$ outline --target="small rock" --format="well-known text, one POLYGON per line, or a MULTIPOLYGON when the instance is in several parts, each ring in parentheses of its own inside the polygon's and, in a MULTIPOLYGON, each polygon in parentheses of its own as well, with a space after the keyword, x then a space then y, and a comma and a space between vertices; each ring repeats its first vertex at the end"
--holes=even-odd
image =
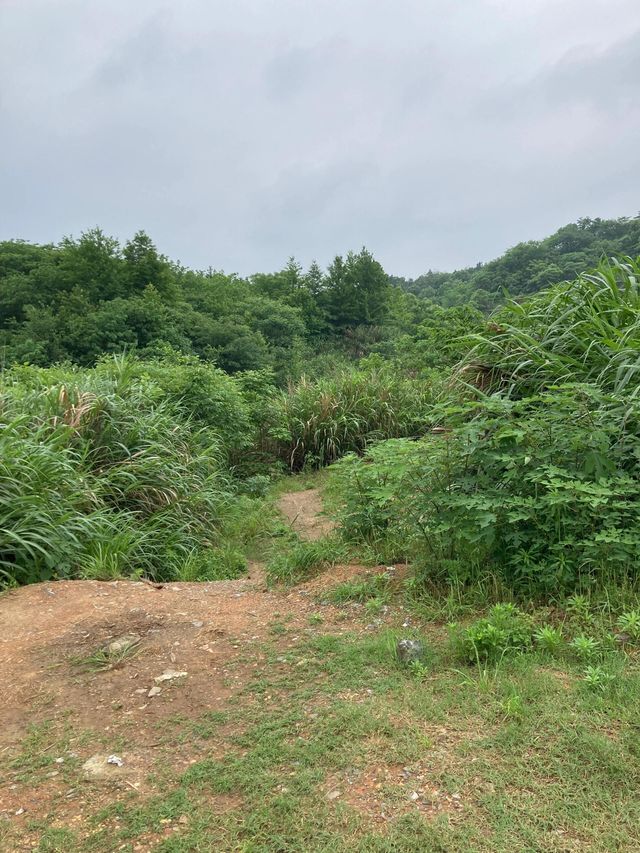
POLYGON ((329 792, 328 792, 326 796, 328 800, 332 801, 336 799, 341 795, 341 791, 337 789, 335 789, 329 792))
POLYGON ((152 687, 151 688, 146 695, 149 697, 154 697, 162 693, 162 689, 158 686, 156 685, 152 687))
POLYGON ((407 664, 412 662, 421 660, 424 654, 424 647, 423 643, 417 640, 407 639, 402 639, 397 642, 396 650, 397 656, 400 662, 407 664))
POLYGON ((107 763, 118 767, 122 767, 124 763, 122 758, 112 753, 107 759, 107 763))
POLYGON ((413 792, 412 792, 410 796, 410 800, 414 801, 414 802, 418 800, 419 798, 419 794, 415 791, 413 792))
POLYGON ((167 669, 163 674, 155 678, 154 680, 157 684, 175 679, 186 677, 188 673, 185 671, 179 671, 171 669, 167 669))
POLYGON ((59 757, 55 759, 55 763, 59 764, 63 764, 65 760, 64 757, 59 757))
POLYGON ((15 815, 17 816, 21 815, 25 813, 25 809, 22 807, 15 811, 15 815))
POLYGON ((90 757, 82 766, 85 781, 108 782, 111 780, 120 779, 127 773, 122 766, 108 759, 120 757, 116 756, 107 756, 103 754, 97 754, 90 757))
POLYGON ((122 654, 137 646, 141 641, 141 636, 134 634, 130 634, 128 635, 124 635, 114 640, 108 644, 107 648, 108 654, 122 654))
POLYGON ((204 624, 204 622, 199 620, 194 620, 192 623, 193 627, 198 628, 202 628, 204 624))

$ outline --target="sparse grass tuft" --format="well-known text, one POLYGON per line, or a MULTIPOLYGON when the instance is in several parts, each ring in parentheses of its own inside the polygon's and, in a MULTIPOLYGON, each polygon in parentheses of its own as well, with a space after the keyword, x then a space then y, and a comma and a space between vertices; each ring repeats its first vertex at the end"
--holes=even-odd
POLYGON ((120 638, 98 649, 84 657, 73 659, 76 665, 85 669, 95 671, 104 671, 113 669, 119 666, 124 662, 137 656, 142 650, 140 637, 132 635, 120 638))
POLYGON ((334 587, 328 594, 327 599, 335 604, 356 603, 369 605, 373 602, 381 607, 389 601, 391 594, 390 584, 391 576, 386 572, 346 581, 334 587))
POLYGON ((315 573, 331 565, 345 561, 348 557, 348 548, 336 537, 329 537, 313 541, 305 541, 297 540, 288 551, 275 555, 267 565, 267 577, 270 583, 293 584, 309 578, 315 573))

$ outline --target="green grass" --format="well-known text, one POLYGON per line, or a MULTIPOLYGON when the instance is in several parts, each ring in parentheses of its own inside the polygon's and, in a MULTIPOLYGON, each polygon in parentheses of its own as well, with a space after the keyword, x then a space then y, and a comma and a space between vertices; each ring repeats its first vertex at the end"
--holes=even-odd
MULTIPOLYGON (((638 849, 640 806, 636 793, 640 777, 640 752, 637 746, 640 669, 635 659, 616 651, 598 664, 610 677, 604 687, 593 688, 582 676, 582 665, 568 657, 557 662, 536 651, 500 661, 487 678, 476 666, 461 666, 453 657, 443 628, 422 635, 430 653, 420 677, 397 663, 394 651, 399 631, 386 629, 361 635, 310 634, 294 643, 279 633, 260 649, 267 661, 224 713, 174 717, 161 726, 162 750, 153 795, 147 798, 130 791, 92 813, 88 838, 34 824, 24 834, 40 850, 90 851, 133 850, 143 837, 156 836, 154 850, 169 853, 215 849, 222 851, 367 851, 464 850, 491 853, 519 851, 618 851, 638 849), (192 749, 198 760, 184 772, 173 769, 168 757, 178 749, 192 749)), ((45 730, 30 736, 18 763, 36 773, 53 732, 45 730)), ((253 658, 251 647, 239 667, 253 658)))
POLYGON ((133 658, 141 651, 141 639, 138 637, 124 638, 120 642, 112 643, 97 649, 85 656, 74 661, 76 665, 82 668, 95 671, 104 671, 112 669, 118 666, 126 660, 133 658))
POLYGON ((366 577, 346 581, 334 587, 328 594, 328 600, 336 604, 343 604, 353 602, 364 604, 373 601, 377 601, 384 605, 390 598, 390 574, 382 573, 366 577))
POLYGON ((311 541, 303 541, 296 538, 291 539, 292 543, 288 549, 280 550, 271 558, 266 567, 267 577, 270 583, 294 584, 309 578, 322 569, 334 564, 346 561, 349 555, 349 551, 346 545, 337 537, 327 537, 322 539, 311 541))

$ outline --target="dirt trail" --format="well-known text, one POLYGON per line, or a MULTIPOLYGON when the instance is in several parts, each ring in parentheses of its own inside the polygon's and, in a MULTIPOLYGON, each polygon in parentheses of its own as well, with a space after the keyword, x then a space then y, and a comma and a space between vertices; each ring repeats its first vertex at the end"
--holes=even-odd
MULTIPOLYGON (((153 678, 169 667, 189 671, 186 688, 171 698, 175 710, 197 712, 216 707, 230 692, 223 684, 224 662, 241 650, 247 642, 260 640, 277 614, 285 613, 294 625, 301 624, 312 607, 303 585, 292 592, 268 591, 264 584, 264 566, 258 562, 250 562, 248 578, 232 581, 163 584, 160 588, 146 582, 124 581, 107 582, 77 581, 36 584, 5 593, 0 598, 0 670, 5 688, 0 692, 0 750, 11 741, 11 735, 24 728, 26 705, 36 703, 46 709, 57 708, 59 701, 76 712, 84 724, 95 720, 97 712, 109 716, 109 704, 118 701, 118 715, 156 717, 162 701, 149 701, 142 689, 153 686, 153 678), (88 676, 71 660, 85 657, 101 646, 128 633, 141 636, 143 653, 136 656, 131 665, 96 678, 94 673, 88 676)), ((283 495, 278 504, 303 537, 316 538, 331 522, 317 515, 323 508, 318 489, 283 495)))
MULTIPOLYGON (((80 765, 93 754, 121 751, 128 770, 126 785, 142 793, 149 787, 148 775, 160 760, 163 726, 180 713, 193 719, 207 712, 222 710, 266 662, 265 647, 276 644, 282 650, 315 633, 341 633, 355 628, 338 608, 323 605, 321 629, 308 617, 319 609, 315 597, 325 588, 364 568, 342 566, 313 581, 290 592, 266 590, 260 564, 253 563, 248 578, 232 581, 163 584, 160 588, 146 582, 65 581, 32 585, 2 594, 0 601, 0 815, 14 824, 44 817, 54 802, 58 825, 94 810, 97 801, 114 801, 114 791, 97 793, 91 784, 82 783, 80 765), (45 722, 52 727, 48 739, 39 749, 61 751, 60 738, 67 739, 66 751, 56 757, 75 764, 74 777, 57 770, 30 786, 20 781, 20 773, 10 769, 29 728, 45 722), (140 637, 138 652, 110 670, 95 672, 78 663, 97 650, 127 633, 140 637), (156 678, 169 669, 188 673, 180 679, 161 683, 159 695, 148 696, 156 678)), ((330 521, 317 515, 322 507, 317 489, 282 496, 279 506, 302 536, 315 539, 330 528, 330 521)), ((187 746, 171 759, 176 770, 192 761, 187 746)))
POLYGON ((302 539, 311 540, 317 540, 331 532, 335 526, 334 522, 323 514, 323 504, 320 489, 312 488, 304 491, 292 492, 282 495, 277 504, 280 511, 289 521, 292 527, 302 539))

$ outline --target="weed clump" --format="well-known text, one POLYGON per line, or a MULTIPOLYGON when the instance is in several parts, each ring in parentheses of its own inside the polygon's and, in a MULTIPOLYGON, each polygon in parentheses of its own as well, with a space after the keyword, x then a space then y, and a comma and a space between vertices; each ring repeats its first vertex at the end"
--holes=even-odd
POLYGON ((266 566, 267 579, 271 583, 294 584, 311 577, 322 569, 346 559, 348 552, 346 546, 337 538, 328 537, 324 539, 308 541, 297 540, 289 550, 275 555, 266 566))
POLYGON ((494 663, 506 655, 529 650, 532 645, 534 630, 534 623, 531 617, 512 604, 498 604, 491 608, 487 617, 479 620, 464 628, 456 624, 451 626, 451 639, 455 655, 468 663, 494 663))

